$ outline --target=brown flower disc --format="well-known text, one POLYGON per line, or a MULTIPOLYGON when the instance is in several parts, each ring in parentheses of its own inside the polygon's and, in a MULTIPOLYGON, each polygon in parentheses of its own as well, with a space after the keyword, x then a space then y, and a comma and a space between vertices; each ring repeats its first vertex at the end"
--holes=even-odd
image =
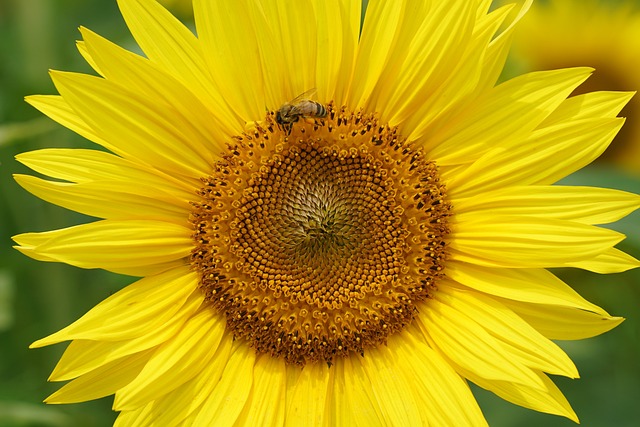
POLYGON ((401 330, 416 315, 416 303, 428 299, 442 273, 449 207, 434 163, 426 160, 422 152, 404 140, 395 128, 379 123, 375 115, 334 109, 330 103, 326 119, 302 119, 290 129, 279 129, 271 112, 255 129, 236 138, 203 182, 192 216, 196 246, 190 261, 201 279, 201 288, 210 307, 225 316, 228 327, 235 337, 246 340, 253 348, 295 364, 326 362, 385 343, 388 335, 401 330))

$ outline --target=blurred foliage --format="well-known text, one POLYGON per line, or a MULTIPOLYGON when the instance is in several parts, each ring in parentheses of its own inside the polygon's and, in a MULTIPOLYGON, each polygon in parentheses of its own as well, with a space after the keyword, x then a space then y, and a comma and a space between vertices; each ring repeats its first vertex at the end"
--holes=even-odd
MULTIPOLYGON (((11 235, 29 231, 43 231, 87 222, 91 219, 41 201, 18 187, 10 175, 29 172, 12 158, 21 152, 47 147, 89 147, 88 142, 44 117, 23 101, 24 95, 57 93, 46 73, 49 68, 83 72, 92 72, 75 49, 74 40, 79 39, 78 26, 85 26, 130 49, 135 47, 113 0, 0 0, 0 240, 0 427, 71 426, 111 426, 116 415, 110 410, 112 398, 75 405, 47 406, 40 402, 59 386, 44 382, 64 349, 64 344, 35 350, 27 349, 30 343, 69 324, 99 302, 134 279, 104 272, 83 270, 65 265, 34 261, 11 249, 11 235)), ((576 363, 583 377, 579 380, 556 379, 585 426, 635 426, 640 417, 640 365, 638 361, 640 354, 640 275, 638 271, 606 276, 579 271, 559 270, 558 274, 590 300, 602 306, 612 314, 624 316, 628 320, 610 333, 590 340, 560 343, 576 363)), ((526 410, 504 402, 486 391, 474 388, 484 412, 492 426, 573 426, 571 421, 526 410)), ((566 183, 578 185, 594 185, 640 192, 640 178, 608 167, 592 166, 566 179, 566 183)), ((612 226, 630 236, 620 247, 640 257, 640 213, 635 214, 612 226)), ((517 68, 512 65, 507 74, 517 68)))

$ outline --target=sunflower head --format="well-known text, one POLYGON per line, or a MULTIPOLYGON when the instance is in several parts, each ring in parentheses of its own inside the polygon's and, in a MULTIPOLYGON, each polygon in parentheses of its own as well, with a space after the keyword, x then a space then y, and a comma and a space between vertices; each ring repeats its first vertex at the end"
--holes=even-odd
MULTIPOLYGON (((255 349, 295 364, 321 360, 331 363, 336 356, 345 357, 385 343, 388 335, 397 332, 410 322, 417 312, 416 304, 428 298, 442 272, 449 205, 444 199, 444 187, 439 181, 436 164, 426 160, 424 153, 402 138, 397 129, 381 124, 375 114, 348 111, 346 106, 336 109, 329 103, 326 107, 313 105, 313 111, 324 110, 324 118, 277 127, 280 110, 271 113, 252 131, 236 138, 199 191, 202 201, 194 204, 193 218, 196 244, 191 261, 201 276, 201 286, 209 303, 227 319, 227 324, 236 336, 246 338, 255 349)), ((290 115, 291 107, 286 106, 283 115, 290 115)))

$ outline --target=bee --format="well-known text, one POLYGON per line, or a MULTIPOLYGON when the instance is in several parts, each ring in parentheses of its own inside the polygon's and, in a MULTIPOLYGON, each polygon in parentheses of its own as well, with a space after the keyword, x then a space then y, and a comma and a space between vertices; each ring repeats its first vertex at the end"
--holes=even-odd
POLYGON ((300 121, 300 118, 323 118, 327 116, 327 111, 324 105, 306 98, 315 93, 315 89, 312 89, 301 94, 289 102, 282 105, 276 112, 276 122, 290 133, 294 122, 300 121))

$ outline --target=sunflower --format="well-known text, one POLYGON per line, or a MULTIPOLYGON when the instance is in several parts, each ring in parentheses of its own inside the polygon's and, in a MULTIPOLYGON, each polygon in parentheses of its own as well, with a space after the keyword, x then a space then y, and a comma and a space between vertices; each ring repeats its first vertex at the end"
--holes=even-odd
MULTIPOLYGON (((595 67, 595 74, 575 92, 582 93, 598 90, 637 90, 640 86, 640 12, 635 1, 625 0, 616 5, 608 4, 595 0, 553 0, 535 4, 520 25, 514 41, 513 55, 522 66, 532 70, 538 70, 590 65, 595 67)), ((633 173, 640 174, 640 98, 636 97, 627 104, 621 113, 630 119, 611 146, 600 159, 620 166, 633 173)))
POLYGON ((467 382, 474 383, 517 405, 578 420, 574 411, 547 374, 578 377, 572 360, 550 339, 581 339, 609 331, 623 320, 586 301, 546 268, 573 267, 603 273, 622 272, 640 263, 615 247, 625 236, 595 225, 613 222, 640 207, 640 196, 614 190, 551 184, 594 160, 605 150, 624 122, 617 114, 633 95, 624 92, 598 92, 568 97, 593 72, 589 67, 530 73, 496 85, 515 25, 529 6, 508 5, 489 12, 490 1, 425 2, 418 0, 369 2, 361 29, 361 1, 194 1, 197 37, 154 0, 119 0, 121 12, 145 57, 126 51, 83 27, 79 50, 100 76, 53 71, 51 75, 60 96, 30 96, 27 101, 45 114, 107 150, 44 149, 19 155, 17 160, 52 180, 20 175, 15 178, 27 191, 50 202, 100 219, 61 230, 15 235, 16 249, 33 258, 140 277, 69 326, 32 344, 34 348, 71 340, 49 380, 69 382, 45 400, 49 403, 75 403, 115 394, 116 425, 295 426, 485 425, 485 420, 467 382))

